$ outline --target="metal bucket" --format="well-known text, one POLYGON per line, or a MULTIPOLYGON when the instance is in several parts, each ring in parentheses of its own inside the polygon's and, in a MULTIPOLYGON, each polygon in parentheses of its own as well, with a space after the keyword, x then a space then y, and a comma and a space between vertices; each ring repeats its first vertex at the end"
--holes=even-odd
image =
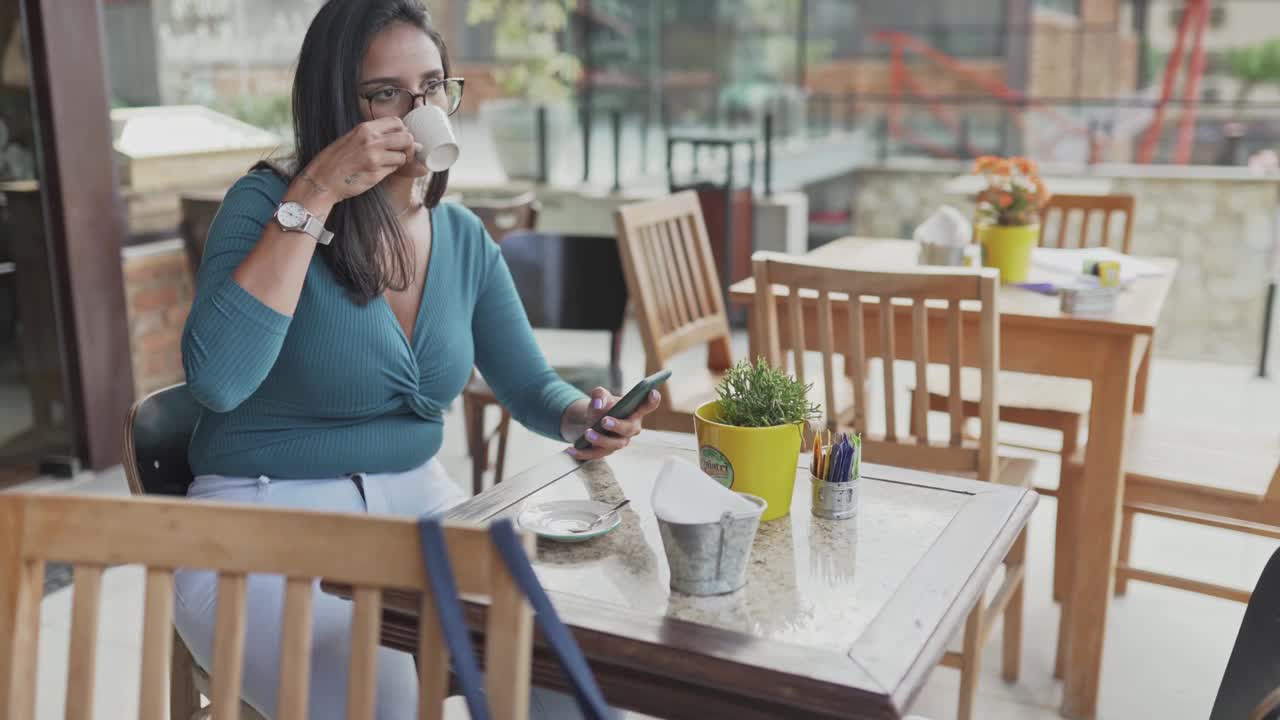
POLYGON ((934 266, 950 266, 957 267, 966 265, 966 245, 943 245, 931 243, 921 243, 920 248, 919 264, 934 266))
POLYGON ((695 524, 670 523, 658 517, 659 527, 670 570, 670 588, 691 595, 720 595, 739 590, 745 583, 751 550, 761 517, 768 504, 763 499, 753 495, 738 493, 743 497, 758 505, 758 511, 734 516, 726 511, 718 522, 695 524))

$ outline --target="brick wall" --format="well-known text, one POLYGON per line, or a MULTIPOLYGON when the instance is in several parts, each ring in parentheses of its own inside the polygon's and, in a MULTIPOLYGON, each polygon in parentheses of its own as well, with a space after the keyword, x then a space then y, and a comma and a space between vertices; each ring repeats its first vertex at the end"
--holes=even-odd
POLYGON ((180 348, 181 333, 192 301, 194 284, 181 240, 170 240, 127 248, 122 255, 134 385, 139 396, 184 380, 180 348))

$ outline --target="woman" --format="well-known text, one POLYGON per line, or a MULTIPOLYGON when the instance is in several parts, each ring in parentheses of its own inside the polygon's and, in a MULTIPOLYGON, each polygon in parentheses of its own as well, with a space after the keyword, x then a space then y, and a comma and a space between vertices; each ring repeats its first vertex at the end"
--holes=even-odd
MULTIPOLYGON (((418 147, 400 118, 426 101, 452 114, 461 98, 462 81, 450 77, 447 53, 418 0, 331 0, 318 12, 302 44, 293 94, 297 155, 292 175, 259 167, 233 185, 210 229, 195 300, 183 337, 184 366, 190 390, 205 408, 190 447, 191 497, 333 511, 362 511, 412 516, 443 511, 464 498, 434 457, 441 445, 443 415, 477 366, 515 418, 539 433, 569 442, 586 432, 594 447, 569 453, 582 460, 600 458, 626 445, 658 398, 627 420, 606 420, 607 435, 588 430, 617 399, 598 387, 589 399, 556 377, 538 349, 505 263, 478 219, 460 206, 440 204, 448 172, 432 175, 413 157, 418 147)), ((244 698, 266 715, 275 711, 283 585, 279 577, 250 578, 244 698)), ((350 605, 316 590, 310 716, 340 717, 345 704, 350 605)), ((216 579, 210 572, 182 572, 177 579, 177 627, 202 666, 211 666, 216 579)), ((415 673, 410 656, 383 649, 379 657, 378 718, 411 717, 416 704, 415 673)), ((535 692, 534 708, 564 698, 535 692)), ((546 718, 561 713, 544 707, 546 718)))

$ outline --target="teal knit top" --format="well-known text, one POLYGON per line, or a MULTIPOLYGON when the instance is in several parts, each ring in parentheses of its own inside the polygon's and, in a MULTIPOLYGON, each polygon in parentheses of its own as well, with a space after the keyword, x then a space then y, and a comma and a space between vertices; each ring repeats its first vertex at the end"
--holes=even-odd
POLYGON ((231 275, 260 237, 286 190, 285 182, 270 171, 255 171, 237 181, 227 194, 209 230, 192 308, 181 341, 187 385, 204 408, 191 442, 189 457, 194 474, 292 479, 333 477, 352 473, 403 472, 423 464, 437 453, 442 443, 443 416, 477 367, 513 417, 539 434, 558 439, 562 414, 584 394, 559 379, 540 352, 505 262, 478 218, 460 205, 444 204, 432 209, 433 242, 421 306, 412 337, 407 337, 384 297, 362 304, 351 299, 319 254, 313 258, 293 317, 275 312, 238 285, 231 275))

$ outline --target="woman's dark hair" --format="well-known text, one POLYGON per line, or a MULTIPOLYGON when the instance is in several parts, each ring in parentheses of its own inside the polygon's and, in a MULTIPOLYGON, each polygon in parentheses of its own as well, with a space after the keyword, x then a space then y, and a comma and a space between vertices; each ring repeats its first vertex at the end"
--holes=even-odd
MULTIPOLYGON (((404 22, 422 30, 434 41, 441 55, 445 77, 450 76, 450 62, 443 39, 430 23, 430 17, 419 0, 329 0, 319 11, 307 31, 298 60, 292 98, 297 170, 305 168, 318 153, 363 121, 358 86, 362 60, 374 36, 394 22, 404 22)), ((319 249, 342 285, 356 299, 365 303, 389 289, 402 290, 412 283, 415 265, 411 240, 405 236, 383 188, 379 185, 360 195, 338 203, 325 224, 338 238, 332 244, 319 249)), ((448 184, 448 171, 432 174, 422 201, 428 209, 437 206, 448 184)))

